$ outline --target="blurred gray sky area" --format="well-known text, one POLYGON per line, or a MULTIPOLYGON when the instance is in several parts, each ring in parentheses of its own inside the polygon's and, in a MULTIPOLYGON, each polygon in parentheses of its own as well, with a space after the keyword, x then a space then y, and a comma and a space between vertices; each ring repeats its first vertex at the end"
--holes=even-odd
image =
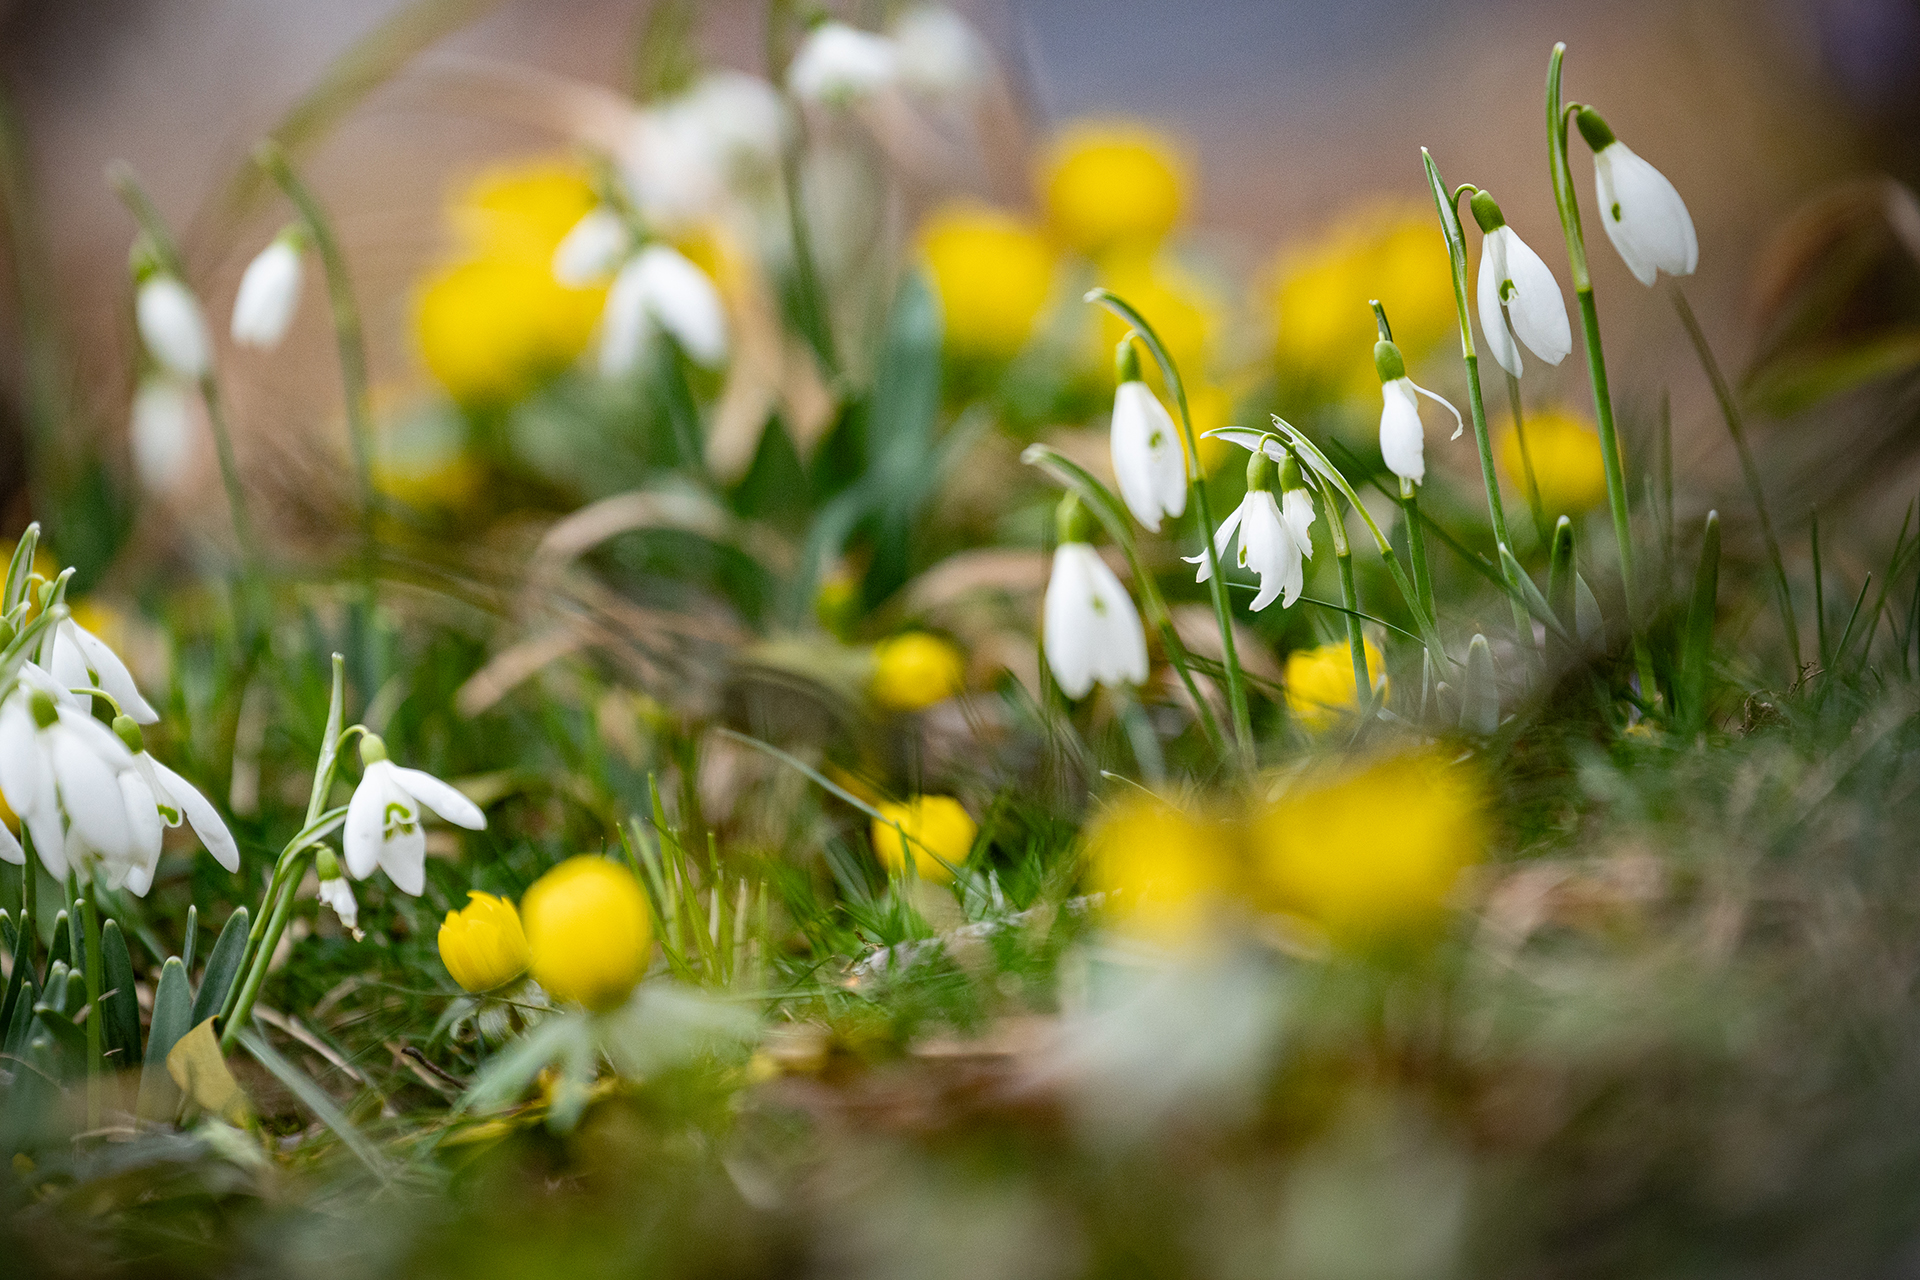
MULTIPOLYGON (((1755 257, 1781 216, 1835 177, 1878 167, 1911 175, 1916 88, 1914 0, 1357 0, 1334 4, 1264 0, 959 0, 999 52, 1037 126, 1084 114, 1136 114, 1162 122, 1188 141, 1203 177, 1197 215, 1207 234, 1251 262, 1324 226, 1349 202, 1388 195, 1425 200, 1417 148, 1431 145, 1452 182, 1472 180, 1497 192, 1513 224, 1540 244, 1556 232, 1546 175, 1542 90, 1550 43, 1569 41, 1568 93, 1601 106, 1621 136, 1671 176, 1694 209, 1704 251, 1693 295, 1706 323, 1731 356, 1744 350, 1743 300, 1755 257)), ((285 212, 263 207, 255 226, 212 236, 204 212, 251 146, 343 51, 402 7, 394 0, 0 0, 0 74, 25 126, 47 257, 66 327, 85 363, 81 382, 102 422, 119 418, 125 398, 124 261, 132 227, 100 179, 109 159, 132 161, 184 238, 211 297, 227 297, 242 265, 285 212)), ((302 163, 338 216, 367 297, 378 364, 405 359, 405 282, 436 250, 442 231, 436 208, 449 185, 490 155, 553 148, 559 139, 439 88, 434 69, 481 58, 621 87, 646 6, 629 0, 503 0, 470 26, 435 44, 392 83, 371 95, 302 163)), ((1595 253, 1596 276, 1622 362, 1674 346, 1670 313, 1608 254, 1595 253)), ((715 0, 703 12, 702 43, 714 60, 758 70, 763 4, 715 0)), ((295 406, 303 372, 249 367, 270 403, 295 406)))

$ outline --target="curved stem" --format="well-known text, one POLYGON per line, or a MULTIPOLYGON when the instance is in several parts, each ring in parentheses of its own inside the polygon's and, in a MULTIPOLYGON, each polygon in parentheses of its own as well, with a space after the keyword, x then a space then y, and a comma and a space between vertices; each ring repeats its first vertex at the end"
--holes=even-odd
POLYGON ((1510 372, 1506 372, 1509 404, 1516 440, 1521 456, 1528 503, 1540 542, 1546 546, 1551 536, 1525 431, 1523 405, 1519 379, 1510 372))

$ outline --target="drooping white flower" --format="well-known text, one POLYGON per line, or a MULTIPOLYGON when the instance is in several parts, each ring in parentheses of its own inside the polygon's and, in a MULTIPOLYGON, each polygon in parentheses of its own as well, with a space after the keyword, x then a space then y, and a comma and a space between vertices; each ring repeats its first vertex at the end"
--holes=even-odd
POLYGON ((705 367, 716 367, 726 359, 728 334, 720 294, 710 278, 683 255, 662 244, 649 244, 627 262, 613 282, 603 314, 599 364, 603 376, 624 377, 634 369, 653 329, 657 326, 672 337, 691 360, 705 367))
POLYGON ((565 236, 555 250, 553 261, 554 276, 559 283, 574 288, 584 288, 598 283, 617 269, 630 248, 630 233, 625 221, 611 209, 601 206, 584 215, 565 236))
POLYGON ((301 234, 296 227, 283 231, 249 263, 240 281, 231 319, 231 335, 236 344, 262 350, 272 350, 281 343, 296 313, 302 289, 304 273, 301 234))
POLYGON ((53 676, 31 663, 24 664, 15 687, 0 706, 0 792, 31 834, 43 864, 56 879, 66 878, 70 853, 77 853, 88 866, 100 862, 130 868, 134 858, 134 829, 117 775, 133 767, 132 755, 109 729, 84 712, 53 676))
POLYGON ((1404 362, 1397 346, 1388 339, 1375 343, 1376 368, 1382 384, 1383 404, 1379 433, 1381 453, 1388 469, 1403 480, 1417 485, 1424 480, 1424 432, 1418 410, 1418 396, 1424 395, 1445 407, 1457 419, 1453 438, 1457 439, 1464 429, 1464 422, 1458 410, 1442 397, 1416 384, 1406 376, 1404 362))
POLYGON ((1580 108, 1575 120, 1594 153, 1596 198, 1607 234, 1622 259, 1640 282, 1651 288, 1661 270, 1676 276, 1693 274, 1698 262, 1698 238, 1686 205, 1671 182, 1655 167, 1622 144, 1600 116, 1589 108, 1580 108))
POLYGON ((239 870, 239 848, 225 823, 209 800, 182 777, 146 752, 142 736, 132 716, 117 717, 113 729, 131 755, 132 767, 117 774, 134 839, 127 865, 109 868, 108 887, 124 887, 143 898, 151 885, 161 852, 164 828, 178 827, 184 820, 219 864, 230 873, 239 870))
MULTIPOLYGON (((1275 463, 1264 447, 1256 450, 1248 468, 1248 490, 1240 505, 1215 532, 1215 555, 1225 564, 1236 532, 1239 540, 1237 563, 1256 572, 1261 584, 1251 607, 1258 612, 1278 598, 1285 609, 1300 595, 1304 585, 1304 559, 1312 557, 1311 528, 1315 515, 1311 496, 1290 456, 1278 472, 1281 500, 1276 501, 1273 491, 1276 475, 1275 463)), ((1212 577, 1208 555, 1204 552, 1185 560, 1198 566, 1197 581, 1204 583, 1212 577)))
POLYGON ((51 659, 51 675, 68 689, 97 688, 111 696, 123 712, 139 724, 151 724, 158 720, 158 714, 140 693, 127 667, 108 645, 69 616, 56 624, 51 659))
POLYGON ((425 834, 421 827, 421 806, 458 826, 476 830, 485 828, 485 817, 475 804, 450 785, 422 771, 398 766, 388 760, 383 742, 370 732, 362 738, 363 775, 350 801, 343 832, 343 847, 348 871, 356 879, 366 879, 377 867, 384 870, 399 890, 417 897, 424 889, 425 834))
POLYGON ((1056 681, 1068 698, 1084 697, 1096 682, 1112 687, 1143 683, 1149 674, 1144 629, 1139 614, 1124 587, 1090 544, 1079 540, 1064 540, 1057 546, 1043 608, 1043 648, 1056 681))
POLYGON ((210 342, 198 302, 186 285, 168 273, 156 271, 140 284, 135 299, 136 326, 145 349, 161 367, 180 378, 198 382, 211 368, 210 342))
POLYGON ((803 40, 787 71, 787 88, 800 100, 835 106, 844 106, 872 95, 892 84, 900 74, 899 50, 894 41, 885 36, 860 30, 838 21, 826 21, 815 27, 803 40))
POLYGON ((1505 222, 1499 207, 1484 190, 1474 195, 1471 207, 1484 232, 1476 294, 1481 326, 1491 352, 1501 367, 1518 378, 1523 371, 1517 338, 1549 365, 1559 365, 1572 350, 1571 330, 1560 286, 1543 260, 1505 222))
POLYGON ((672 233, 718 215, 727 195, 771 188, 787 136, 787 110, 771 83, 741 72, 724 71, 707 74, 682 94, 640 109, 619 158, 629 193, 646 224, 672 233))
POLYGON ((129 425, 129 443, 135 470, 142 484, 150 492, 163 493, 174 489, 184 477, 192 454, 194 422, 194 396, 179 380, 168 376, 152 376, 142 380, 132 402, 129 425))
POLYGON ((357 900, 338 860, 331 849, 323 847, 316 858, 316 870, 319 900, 334 911, 341 924, 357 938, 362 936, 357 926, 357 900))
POLYGON ((990 75, 991 59, 984 41, 967 22, 951 9, 939 4, 918 4, 902 12, 890 29, 896 47, 899 81, 912 91, 937 100, 960 101, 978 90, 990 75))
POLYGON ((1122 348, 1124 375, 1116 390, 1110 428, 1112 461, 1121 496, 1136 519, 1148 530, 1158 532, 1163 515, 1177 517, 1185 511, 1188 482, 1186 463, 1178 432, 1166 408, 1139 376, 1138 359, 1129 340, 1122 348))

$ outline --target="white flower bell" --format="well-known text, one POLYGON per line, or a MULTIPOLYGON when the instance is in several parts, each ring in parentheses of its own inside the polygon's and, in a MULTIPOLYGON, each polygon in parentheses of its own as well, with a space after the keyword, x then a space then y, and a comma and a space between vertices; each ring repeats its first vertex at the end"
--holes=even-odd
POLYGON ((108 868, 108 887, 124 886, 135 895, 144 897, 151 885, 161 852, 164 828, 178 827, 184 819, 210 854, 227 872, 239 871, 239 847, 213 804, 181 776, 146 753, 140 727, 130 716, 122 715, 115 719, 114 731, 131 754, 132 766, 117 776, 134 839, 127 864, 108 868))
POLYGON ((555 250, 552 271, 558 283, 573 288, 585 288, 597 284, 616 270, 629 251, 631 238, 626 222, 613 210, 601 205, 583 216, 565 236, 555 250))
MULTIPOLYGON (((1236 533, 1239 540, 1237 564, 1253 570, 1260 578, 1260 587, 1251 607, 1258 612, 1278 598, 1285 609, 1299 597, 1304 585, 1304 559, 1312 556, 1311 528, 1315 515, 1311 494, 1290 454, 1278 468, 1264 447, 1256 448, 1247 468, 1247 493, 1238 507, 1216 531, 1215 554, 1224 564, 1236 533), (1276 476, 1282 493, 1277 503, 1273 492, 1276 476)), ((1185 560, 1198 566, 1197 582, 1205 583, 1212 576, 1208 555, 1204 552, 1185 560)))
POLYGON ((1471 208, 1483 234, 1476 296, 1482 330, 1494 359, 1515 378, 1523 375, 1519 342, 1548 364, 1558 366, 1572 350, 1571 329, 1561 289, 1547 265, 1506 223, 1500 207, 1486 191, 1479 191, 1472 197, 1471 208))
POLYGON ((357 926, 357 900, 335 854, 331 849, 322 847, 316 859, 317 895, 320 901, 334 911, 342 926, 353 934, 357 939, 363 936, 357 926))
POLYGON ((173 377, 158 374, 141 380, 130 409, 129 441, 134 467, 143 487, 153 493, 166 493, 177 487, 185 477, 191 459, 195 418, 194 397, 186 386, 173 377))
POLYGON ((43 864, 56 879, 66 878, 70 848, 88 861, 130 867, 135 856, 134 831, 117 775, 133 767, 133 759, 117 736, 83 710, 54 677, 28 662, 0 709, 0 792, 28 830, 43 864))
POLYGON ((240 281, 231 320, 231 335, 236 344, 261 350, 278 348, 293 321, 302 291, 304 272, 303 260, 304 232, 297 224, 287 227, 249 263, 240 281))
POLYGON ((887 37, 829 20, 816 26, 804 39, 787 70, 787 87, 801 101, 844 107, 878 93, 895 82, 900 73, 899 47, 887 37))
POLYGON ((1188 483, 1186 460, 1177 429, 1166 408, 1142 379, 1140 361, 1131 337, 1121 343, 1116 360, 1118 382, 1111 419, 1111 457, 1121 496, 1136 519, 1147 529, 1158 533, 1163 515, 1177 517, 1185 511, 1188 483))
POLYGON ((603 315, 599 365, 603 375, 614 379, 632 373, 655 326, 667 332, 694 363, 711 368, 725 362, 728 343, 724 309, 715 283, 693 263, 672 248, 656 243, 644 247, 622 268, 610 290, 603 315))
POLYGON ((158 720, 158 714, 140 693, 127 667, 111 648, 69 616, 56 624, 51 659, 51 675, 67 689, 96 688, 108 694, 136 724, 151 724, 158 720))
POLYGON ((899 79, 910 91, 937 101, 962 102, 974 94, 988 81, 992 63, 987 47, 975 30, 952 9, 936 4, 917 4, 902 12, 890 28, 896 48, 899 79))
POLYGON ((211 366, 211 347, 199 304, 189 289, 171 274, 156 270, 138 285, 135 302, 136 327, 145 349, 162 368, 182 379, 197 382, 209 373, 211 366))
POLYGON ((1608 237, 1627 266, 1643 285, 1653 286, 1660 271, 1676 276, 1693 274, 1698 264, 1698 239, 1689 211, 1672 183, 1658 170, 1619 141, 1602 118, 1590 108, 1581 107, 1575 121, 1594 154, 1596 198, 1608 237))
POLYGON ((1417 396, 1424 395, 1445 407, 1456 419, 1456 429, 1451 438, 1458 439, 1465 427, 1458 410, 1442 397, 1416 384, 1406 375, 1404 360, 1396 344, 1383 338, 1375 344, 1376 369, 1382 384, 1383 404, 1379 433, 1382 456, 1389 470, 1411 485, 1424 482, 1424 430, 1419 416, 1417 396))
POLYGON ((416 897, 424 890, 425 835, 421 827, 421 806, 450 822, 475 831, 486 826, 482 810, 452 786, 420 770, 401 767, 389 762, 382 739, 368 732, 361 741, 363 775, 349 803, 342 839, 347 868, 354 879, 366 879, 377 867, 384 870, 399 890, 416 897))
POLYGON ((1129 594, 1086 539, 1088 518, 1071 495, 1063 502, 1059 519, 1060 535, 1043 606, 1043 647, 1050 669, 1063 692, 1073 700, 1086 696, 1096 682, 1110 687, 1143 683, 1149 674, 1144 628, 1129 594))
POLYGON ((636 111, 631 132, 619 152, 621 170, 638 212, 648 226, 670 231, 686 229, 721 214, 727 195, 772 190, 787 135, 787 108, 772 85, 763 79, 732 70, 706 74, 684 93, 636 111))

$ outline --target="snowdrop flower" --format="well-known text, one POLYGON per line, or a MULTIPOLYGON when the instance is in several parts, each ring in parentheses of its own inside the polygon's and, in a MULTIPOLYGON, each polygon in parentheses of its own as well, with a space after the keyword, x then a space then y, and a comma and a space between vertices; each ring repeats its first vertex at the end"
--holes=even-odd
POLYGON ((829 20, 815 27, 802 42, 787 71, 787 86, 794 95, 804 101, 841 107, 873 95, 893 83, 900 74, 899 48, 892 39, 829 20))
POLYGON ((1178 432, 1167 410, 1142 379, 1139 358, 1131 337, 1122 342, 1116 357, 1118 383, 1111 420, 1111 456, 1122 498, 1136 519, 1150 531, 1159 532, 1162 515, 1178 517, 1185 511, 1188 482, 1186 463, 1178 432))
POLYGON ((194 413, 192 396, 187 387, 173 377, 151 376, 143 379, 134 397, 130 412, 129 439, 134 468, 143 486, 150 492, 163 493, 175 488, 185 476, 191 453, 194 413))
POLYGON ((66 689, 96 688, 108 694, 136 724, 153 724, 160 718, 139 691, 127 667, 109 646, 68 616, 56 624, 51 659, 51 676, 66 689))
POLYGON ((1410 485, 1424 481, 1424 433, 1418 410, 1417 395, 1424 395, 1447 408, 1456 420, 1456 430, 1451 438, 1457 439, 1465 427, 1458 410, 1442 397, 1416 384, 1406 375, 1404 359, 1396 344, 1387 339, 1375 343, 1375 367, 1382 384, 1383 406, 1380 422, 1380 446, 1387 468, 1410 485))
MULTIPOLYGON (((130 715, 117 716, 112 729, 130 754, 132 766, 117 775, 133 838, 126 862, 105 862, 106 880, 110 888, 124 887, 142 898, 149 891, 162 848, 163 830, 187 822, 209 853, 229 873, 239 870, 239 852, 236 842, 215 807, 185 779, 146 753, 140 727, 130 715)), ((76 852, 69 829, 69 857, 76 852)))
POLYGON ((1571 331, 1562 293, 1547 264, 1505 223, 1502 211, 1487 191, 1478 191, 1471 199, 1471 209, 1483 232, 1477 295, 1481 326, 1492 355, 1504 370, 1519 378, 1523 371, 1517 339, 1549 365, 1559 365, 1572 350, 1571 331))
POLYGON ((685 228, 715 215, 729 191, 765 186, 778 169, 787 134, 787 111, 776 90, 765 80, 739 72, 725 71, 706 75, 683 94, 638 111, 629 137, 620 154, 622 172, 637 208, 648 225, 671 230, 685 228))
POLYGON ((679 252, 658 243, 646 246, 623 267, 610 290, 602 322, 600 369, 610 379, 625 376, 635 368, 646 342, 655 325, 666 331, 696 364, 714 368, 725 360, 727 349, 726 323, 719 292, 709 277, 679 252))
POLYGON ((100 860, 122 868, 133 865, 134 831, 117 775, 133 767, 133 759, 117 736, 83 710, 53 676, 29 662, 0 709, 0 792, 31 834, 43 865, 57 880, 66 878, 70 847, 90 866, 100 860))
POLYGON ((1698 264, 1698 245, 1695 229, 1687 208, 1669 179, 1619 141, 1605 122, 1593 109, 1581 106, 1576 115, 1578 127, 1594 153, 1596 197, 1607 234, 1622 259, 1641 283, 1652 287, 1660 270, 1676 276, 1693 274, 1698 264))
POLYGON ((296 312, 303 285, 303 252, 305 235, 297 223, 282 230, 276 238, 249 263, 240 281, 231 320, 231 335, 236 344, 265 351, 275 349, 282 341, 296 312))
MULTIPOLYGON (((1315 515, 1311 495, 1291 454, 1279 468, 1264 447, 1256 449, 1248 464, 1246 494, 1241 504, 1216 531, 1215 554, 1224 563, 1236 532, 1239 539, 1237 564, 1253 570, 1260 578, 1260 587, 1251 608, 1262 611, 1278 597, 1285 609, 1299 596, 1304 584, 1303 559, 1312 556, 1311 528, 1315 515), (1276 503, 1273 491, 1277 474, 1282 499, 1276 503)), ((1211 578, 1209 558, 1205 552, 1185 560, 1199 566, 1197 581, 1203 583, 1211 578)))
POLYGON ((601 205, 589 212, 569 231, 556 248, 553 260, 553 273, 558 282, 569 287, 584 288, 595 284, 616 270, 630 249, 630 235, 625 221, 612 209, 601 205))
POLYGON ((1048 664, 1063 692, 1072 699, 1084 697, 1096 682, 1112 687, 1145 682, 1148 672, 1144 629, 1136 608, 1121 583, 1088 542, 1089 519, 1071 495, 1063 502, 1059 518, 1059 540, 1043 605, 1043 647, 1048 664))
POLYGON ((985 44, 969 24, 950 8, 935 4, 919 4, 903 12, 892 25, 891 33, 896 47, 899 80, 910 89, 928 98, 958 100, 972 94, 988 79, 991 62, 985 44))
POLYGON ((377 868, 384 869, 397 888, 414 897, 424 889, 425 834, 421 828, 421 806, 465 829, 480 830, 486 826, 484 815, 474 803, 450 785, 422 771, 393 765, 387 758, 383 741, 369 732, 362 738, 361 753, 364 768, 362 778, 350 801, 344 829, 343 842, 347 868, 354 879, 366 879, 377 868))
POLYGON ((177 377, 196 382, 208 374, 211 367, 210 344, 198 301, 180 280, 162 271, 154 271, 139 285, 135 299, 136 325, 141 341, 155 362, 177 377))
POLYGON ((334 911, 342 926, 351 932, 357 940, 363 936, 357 925, 357 902, 349 881, 343 874, 338 859, 331 849, 322 847, 316 859, 316 870, 319 900, 334 911))

